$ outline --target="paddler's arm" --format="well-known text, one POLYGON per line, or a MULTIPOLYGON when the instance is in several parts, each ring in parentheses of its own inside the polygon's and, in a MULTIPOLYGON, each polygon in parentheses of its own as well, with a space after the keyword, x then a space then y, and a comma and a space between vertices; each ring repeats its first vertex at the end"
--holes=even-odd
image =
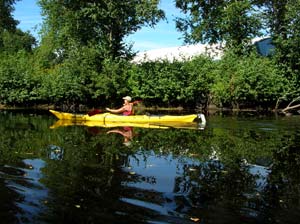
POLYGON ((118 109, 114 109, 106 108, 106 110, 112 113, 121 113, 125 111, 125 109, 126 108, 122 107, 118 109))

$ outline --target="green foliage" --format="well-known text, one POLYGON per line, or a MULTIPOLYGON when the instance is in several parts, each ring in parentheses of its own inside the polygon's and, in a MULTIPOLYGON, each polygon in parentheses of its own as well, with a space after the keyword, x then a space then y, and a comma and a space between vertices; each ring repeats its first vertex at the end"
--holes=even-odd
MULTIPOLYGON (((14 10, 13 3, 14 5, 17 0, 1 0, 0 3, 0 34, 5 30, 11 31, 15 29, 18 23, 18 21, 17 21, 13 18, 12 13, 14 10)), ((1 45, 1 40, 0 42, 0 47, 1 45)))
MULTIPOLYGON (((128 86, 127 84, 129 65, 130 65, 128 61, 121 59, 114 60, 110 59, 105 60, 99 59, 99 49, 92 46, 84 46, 72 49, 70 56, 61 63, 59 63, 52 68, 44 70, 40 67, 40 71, 42 78, 42 83, 41 92, 42 96, 50 102, 57 104, 82 104, 94 106, 97 105, 103 105, 116 99, 125 94, 129 94, 128 86)), ((59 56, 57 55, 57 61, 59 56)))
MULTIPOLYGON (((97 66, 93 57, 95 49, 86 47, 75 49, 72 50, 72 57, 68 58, 68 59, 49 70, 45 70, 43 74, 43 80, 41 90, 43 97, 48 98, 49 101, 55 103, 87 103, 87 98, 92 90, 90 85, 91 81, 91 77, 96 75, 97 66)), ((59 58, 59 55, 55 56, 59 58)))
POLYGON ((51 71, 43 81, 42 91, 46 93, 52 103, 63 103, 76 102, 76 101, 80 102, 84 97, 81 87, 85 87, 80 83, 83 82, 82 77, 78 74, 78 70, 76 68, 72 68, 67 65, 61 65, 63 66, 58 66, 55 70, 51 71))
POLYGON ((170 62, 165 61, 161 62, 148 62, 141 64, 133 65, 130 74, 129 84, 132 90, 133 95, 140 97, 146 101, 148 101, 153 104, 162 104, 175 105, 177 104, 193 106, 200 100, 207 97, 212 79, 209 74, 209 71, 213 65, 211 59, 204 57, 198 57, 190 61, 186 61, 182 62, 178 61, 170 62))
POLYGON ((300 72, 300 42, 299 38, 300 32, 300 17, 299 13, 300 7, 300 0, 269 0, 267 1, 259 1, 261 6, 263 6, 265 10, 265 20, 274 44, 275 45, 276 53, 275 58, 277 62, 284 70, 287 77, 291 79, 295 76, 299 86, 300 75, 299 70, 300 72))
POLYGON ((21 49, 26 49, 24 50, 30 51, 35 43, 35 40, 29 33, 23 32, 19 29, 16 28, 19 22, 18 21, 14 19, 12 14, 14 10, 14 9, 13 5, 19 0, 0 0, 0 52, 7 51, 11 52, 15 52, 21 49))
POLYGON ((200 106, 207 106, 210 101, 220 106, 228 106, 238 108, 260 106, 273 109, 278 99, 287 101, 299 94, 299 18, 299 0, 281 2, 276 0, 264 1, 209 1, 177 0, 175 5, 189 15, 186 19, 178 19, 178 28, 185 33, 186 42, 205 42, 214 43, 225 41, 229 49, 221 60, 215 61, 207 57, 201 56, 186 61, 158 61, 133 64, 129 60, 132 53, 130 47, 123 42, 126 36, 138 30, 143 26, 154 26, 165 15, 158 7, 158 1, 145 0, 123 1, 67 1, 39 0, 45 18, 40 45, 33 49, 35 41, 31 34, 15 28, 17 21, 12 20, 13 1, 4 1, 7 5, 0 5, 1 14, 0 31, 0 103, 14 105, 32 105, 42 103, 65 105, 116 106, 122 96, 129 95, 143 100, 146 105, 171 106, 183 106, 187 108, 194 108, 200 106), (251 52, 248 41, 258 34, 261 23, 267 21, 277 50, 274 58, 262 58, 251 52), (263 19, 257 16, 264 11, 268 17, 263 19), (257 11, 256 5, 263 8, 257 11))
POLYGON ((194 102, 202 104, 208 100, 210 92, 211 86, 214 81, 213 72, 215 66, 215 62, 209 58, 201 56, 198 56, 192 60, 184 62, 183 67, 183 72, 185 75, 185 85, 181 87, 184 94, 182 99, 186 99, 190 103, 194 102))
POLYGON ((48 69, 34 63, 36 58, 24 52, 8 55, 3 53, 0 68, 0 83, 1 95, 0 102, 4 104, 30 105, 38 103, 52 103, 60 105, 77 105, 81 104, 93 106, 99 105, 104 106, 117 103, 122 96, 127 95, 142 99, 146 105, 173 106, 180 105, 189 108, 194 108, 198 106, 206 106, 209 100, 220 106, 230 106, 238 108, 262 106, 274 108, 276 103, 277 99, 296 89, 297 85, 295 79, 290 80, 286 79, 281 71, 272 59, 260 57, 253 53, 249 56, 239 57, 234 53, 228 51, 220 61, 213 61, 208 58, 201 56, 189 61, 159 62, 148 62, 140 64, 132 64, 122 59, 115 60, 109 59, 104 60, 98 59, 99 54, 97 48, 87 47, 73 48, 70 58, 48 69))
POLYGON ((300 42, 299 38, 300 32, 300 17, 299 13, 300 7, 300 1, 298 0, 296 1, 289 1, 287 5, 287 10, 285 18, 285 23, 286 36, 279 36, 276 40, 276 45, 279 51, 277 51, 279 56, 280 62, 287 66, 287 74, 291 73, 291 75, 297 75, 298 85, 300 82, 300 42), (291 72, 288 71, 289 68, 291 72))
POLYGON ((163 102, 166 103, 170 103, 180 96, 180 88, 177 88, 181 85, 180 80, 181 75, 180 68, 176 69, 180 64, 175 63, 173 68, 171 63, 166 62, 147 62, 140 65, 133 65, 129 82, 131 88, 134 96, 138 96, 145 100, 152 102, 152 103, 157 102, 158 104, 163 102))
POLYGON ((176 7, 182 10, 183 13, 188 15, 184 18, 177 18, 176 26, 179 31, 183 32, 186 43, 196 43, 201 42, 216 43, 225 42, 227 47, 237 49, 237 53, 242 54, 248 51, 244 52, 247 48, 251 39, 260 34, 261 22, 259 19, 258 15, 255 11, 254 7, 249 0, 235 1, 213 1, 203 0, 199 1, 193 0, 176 0, 176 7))
POLYGON ((42 13, 45 17, 45 21, 43 25, 41 45, 35 52, 35 66, 36 72, 42 79, 42 87, 40 91, 43 99, 57 104, 72 103, 79 104, 79 103, 96 105, 103 104, 110 102, 124 94, 130 94, 130 89, 127 84, 129 65, 128 60, 123 60, 132 54, 131 48, 123 43, 123 38, 139 29, 145 25, 153 26, 161 19, 165 17, 163 11, 158 9, 158 1, 103 1, 99 2, 91 1, 83 1, 59 2, 51 0, 40 0, 39 3, 42 9, 42 13))
POLYGON ((110 60, 108 59, 103 61, 102 68, 98 76, 94 76, 92 80, 94 84, 94 90, 92 93, 92 98, 96 99, 103 100, 102 105, 105 103, 113 103, 116 99, 120 99, 122 96, 131 94, 130 87, 128 81, 129 77, 129 73, 131 66, 127 60, 121 59, 110 60))
POLYGON ((66 56, 68 52, 73 46, 73 42, 79 45, 87 45, 91 43, 102 48, 103 58, 110 57, 126 56, 129 52, 126 45, 123 42, 125 37, 141 28, 144 25, 154 26, 160 19, 164 18, 164 12, 158 9, 158 0, 135 0, 115 1, 111 0, 103 1, 82 1, 78 0, 74 1, 68 1, 38 0, 39 4, 45 17, 45 21, 43 31, 43 36, 51 39, 54 43, 54 49, 63 49, 66 56))
POLYGON ((0 57, 0 103, 4 104, 17 105, 24 105, 32 103, 39 99, 38 90, 40 82, 33 74, 34 74, 31 68, 30 59, 30 55, 24 51, 20 51, 15 54, 1 54, 0 57))
POLYGON ((24 50, 31 53, 36 43, 36 41, 35 39, 30 33, 21 31, 20 29, 16 29, 14 32, 4 31, 0 37, 1 40, 2 38, 2 46, 1 50, 10 53, 14 53, 19 51, 20 50, 24 50))
POLYGON ((211 89, 214 102, 220 105, 227 106, 231 104, 233 107, 248 106, 256 106, 260 105, 264 107, 272 106, 274 108, 276 100, 280 97, 283 92, 285 92, 288 87, 289 82, 284 77, 281 72, 273 61, 267 58, 260 57, 253 52, 250 56, 238 57, 232 52, 227 52, 222 61, 219 61, 216 67, 215 74, 216 79, 211 89))

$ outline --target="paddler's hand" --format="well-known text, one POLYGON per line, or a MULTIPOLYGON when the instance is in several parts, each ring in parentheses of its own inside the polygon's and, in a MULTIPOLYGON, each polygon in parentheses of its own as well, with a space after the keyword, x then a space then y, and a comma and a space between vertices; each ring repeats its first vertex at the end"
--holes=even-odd
POLYGON ((107 111, 110 111, 110 108, 106 108, 107 111))

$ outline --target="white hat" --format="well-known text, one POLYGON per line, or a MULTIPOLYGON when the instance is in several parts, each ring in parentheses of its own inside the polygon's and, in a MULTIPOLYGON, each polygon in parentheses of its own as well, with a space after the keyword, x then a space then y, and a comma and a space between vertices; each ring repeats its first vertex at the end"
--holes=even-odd
POLYGON ((123 99, 128 101, 129 102, 133 99, 129 96, 125 96, 124 98, 123 96, 123 99))

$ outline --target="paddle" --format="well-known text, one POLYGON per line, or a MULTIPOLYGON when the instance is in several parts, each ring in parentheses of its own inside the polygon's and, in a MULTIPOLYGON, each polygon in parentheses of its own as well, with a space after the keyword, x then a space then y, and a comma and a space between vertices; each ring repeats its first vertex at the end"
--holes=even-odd
MULTIPOLYGON (((99 109, 95 109, 90 111, 87 113, 89 116, 91 116, 102 113, 103 111, 99 109)), ((143 101, 141 100, 136 100, 131 103, 134 105, 135 105, 143 101)))
POLYGON ((142 102, 142 100, 136 100, 131 103, 134 105, 135 105, 142 102))
POLYGON ((102 110, 96 109, 92 110, 87 113, 90 117, 91 116, 102 113, 102 110))

